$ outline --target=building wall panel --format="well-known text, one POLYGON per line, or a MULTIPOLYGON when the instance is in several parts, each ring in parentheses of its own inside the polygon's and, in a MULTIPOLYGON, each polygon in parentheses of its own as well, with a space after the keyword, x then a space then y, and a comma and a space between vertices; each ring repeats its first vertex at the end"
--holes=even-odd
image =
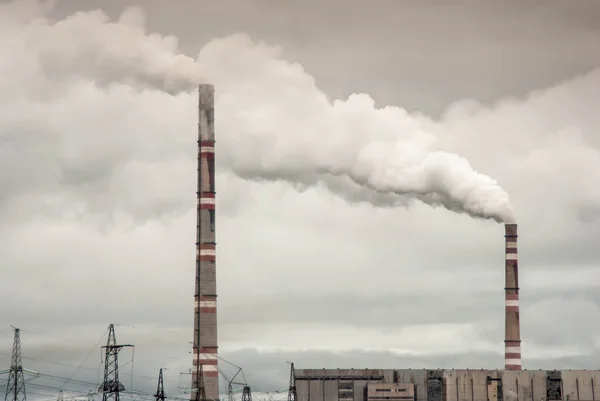
POLYGON ((445 383, 446 391, 446 401, 458 401, 458 389, 457 382, 458 376, 456 371, 452 370, 446 370, 442 372, 445 383))
POLYGON ((487 396, 487 388, 488 382, 487 378, 488 376, 487 371, 480 370, 478 371, 472 371, 471 373, 473 381, 473 401, 488 401, 487 396))
POLYGON ((592 371, 580 371, 578 375, 579 383, 579 399, 589 401, 594 400, 596 395, 593 390, 592 386, 595 381, 594 377, 596 372, 592 371))
POLYGON ((533 399, 535 401, 546 401, 546 375, 545 371, 530 371, 530 375, 532 383, 532 387, 533 399))
POLYGON ((311 380, 310 383, 310 401, 324 401, 323 399, 323 395, 324 389, 323 380, 311 380))
POLYGON ((323 382, 324 388, 324 392, 323 401, 338 401, 338 380, 327 380, 323 382))
POLYGON ((365 401, 365 396, 367 380, 358 380, 354 381, 354 401, 365 401))
POLYGON ((457 393, 457 397, 459 401, 472 401, 473 391, 473 387, 471 371, 464 370, 456 371, 457 393))
POLYGON ((563 399, 575 400, 579 400, 580 393, 579 388, 579 380, 578 376, 580 376, 579 371, 563 371, 562 374, 563 395, 563 399))
POLYGON ((382 373, 384 377, 383 381, 379 381, 381 382, 386 383, 393 383, 394 381, 394 370, 390 370, 386 369, 387 370, 383 370, 382 373))
POLYGON ((599 400, 600 398, 600 376, 597 371, 594 374, 592 388, 593 397, 592 400, 599 400))
POLYGON ((296 385, 297 395, 298 401, 309 401, 309 381, 305 380, 296 380, 296 385))
POLYGON ((518 381, 517 379, 520 371, 515 370, 504 370, 502 376, 502 381, 503 401, 518 401, 518 381))
POLYGON ((516 379, 517 381, 517 385, 518 401, 532 401, 532 382, 529 371, 517 371, 516 379))
POLYGON ((403 383, 414 383, 415 397, 416 401, 427 401, 427 371, 422 369, 418 370, 405 370, 397 371, 399 379, 403 383))

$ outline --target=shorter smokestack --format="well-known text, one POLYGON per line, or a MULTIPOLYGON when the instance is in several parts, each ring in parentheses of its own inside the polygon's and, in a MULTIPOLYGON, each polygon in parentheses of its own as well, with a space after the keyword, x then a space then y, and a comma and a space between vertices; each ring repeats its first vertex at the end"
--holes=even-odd
POLYGON ((519 307, 518 265, 517 238, 517 224, 506 224, 505 227, 505 370, 521 370, 522 366, 521 357, 520 324, 519 307))

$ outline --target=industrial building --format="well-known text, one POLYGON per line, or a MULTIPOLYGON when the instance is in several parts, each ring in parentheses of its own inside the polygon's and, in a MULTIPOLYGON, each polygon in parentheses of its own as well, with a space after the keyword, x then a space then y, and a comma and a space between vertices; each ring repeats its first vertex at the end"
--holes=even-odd
POLYGON ((600 395, 600 371, 571 370, 557 371, 515 370, 417 370, 405 369, 399 370, 387 369, 383 370, 371 369, 295 369, 295 379, 298 401, 388 401, 399 400, 422 401, 543 401, 576 400, 595 401, 600 395))
POLYGON ((504 342, 505 362, 504 370, 419 370, 405 369, 401 370, 385 369, 295 369, 295 383, 298 401, 477 401, 543 401, 576 400, 595 401, 600 392, 598 385, 600 378, 600 371, 571 370, 567 371, 534 371, 522 370, 520 328, 518 271, 517 224, 505 224, 505 338, 504 342))
MULTIPOLYGON (((600 371, 532 371, 522 370, 520 328, 517 235, 517 223, 505 224, 505 334, 504 345, 505 363, 504 370, 335 369, 293 369, 288 399, 292 401, 389 401, 400 400, 423 401, 543 401, 576 400, 595 401, 600 392, 598 385, 600 371)), ((197 215, 194 322, 192 400, 219 400, 219 385, 216 286, 215 185, 215 130, 214 89, 211 84, 199 85, 197 215)))

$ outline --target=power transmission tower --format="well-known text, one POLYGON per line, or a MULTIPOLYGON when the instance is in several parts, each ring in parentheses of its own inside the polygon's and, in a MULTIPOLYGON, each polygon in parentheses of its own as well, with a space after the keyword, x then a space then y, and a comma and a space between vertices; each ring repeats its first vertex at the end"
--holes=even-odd
POLYGON ((248 386, 244 386, 242 396, 242 401, 252 401, 252 399, 251 388, 248 386))
POLYGON ((203 365, 199 363, 197 370, 197 379, 198 387, 196 393, 196 401, 207 401, 205 387, 204 378, 203 365))
POLYGON ((10 368, 0 371, 0 374, 8 373, 9 375, 6 387, 5 401, 26 401, 26 394, 24 376, 26 374, 36 377, 38 377, 39 373, 29 370, 23 368, 22 363, 22 356, 20 338, 20 329, 12 327, 15 331, 12 351, 11 364, 10 368))
POLYGON ((237 371, 234 376, 230 379, 222 372, 220 371, 221 374, 227 382, 228 389, 227 394, 227 401, 235 401, 233 385, 245 387, 247 384, 242 368, 222 359, 221 360, 229 364, 237 369, 237 371), (241 373, 242 381, 236 381, 236 379, 241 373))
POLYGON ((165 396, 163 378, 163 369, 161 368, 159 372, 159 376, 158 383, 157 391, 155 395, 156 401, 165 401, 165 396))
MULTIPOLYGON (((194 375, 195 377, 192 381, 192 386, 189 391, 196 394, 191 397, 191 401, 208 401, 206 395, 204 379, 203 365, 200 364, 194 367, 194 372, 190 368, 188 372, 181 372, 180 375, 194 375), (195 384, 198 387, 194 387, 195 384)), ((187 387, 178 386, 178 388, 187 390, 187 387)), ((218 399, 215 401, 219 401, 218 399)))
POLYGON ((297 401, 297 395, 295 379, 295 371, 294 364, 295 363, 291 362, 290 377, 289 384, 288 397, 287 401, 297 401))
POLYGON ((63 390, 60 390, 57 401, 63 401, 63 390))
POLYGON ((107 345, 102 347, 105 349, 105 356, 104 381, 97 390, 104 392, 102 400, 106 401, 110 400, 119 401, 120 397, 119 393, 125 390, 124 386, 119 380, 119 375, 118 354, 121 349, 125 347, 133 347, 133 345, 118 345, 116 342, 116 338, 113 324, 110 324, 107 345))

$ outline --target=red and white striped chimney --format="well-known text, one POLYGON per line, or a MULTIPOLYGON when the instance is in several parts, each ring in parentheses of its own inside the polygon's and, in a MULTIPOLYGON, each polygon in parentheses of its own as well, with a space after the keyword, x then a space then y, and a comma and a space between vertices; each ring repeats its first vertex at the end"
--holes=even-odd
POLYGON ((215 191, 215 136, 214 105, 214 86, 209 84, 201 84, 199 88, 198 141, 198 168, 196 242, 196 280, 194 304, 194 337, 193 348, 194 352, 191 400, 197 400, 201 371, 204 384, 206 397, 210 400, 219 400, 217 312, 216 270, 215 191))
POLYGON ((505 227, 505 370, 522 370, 521 356, 520 324, 519 307, 518 263, 517 240, 517 224, 506 224, 505 227))

